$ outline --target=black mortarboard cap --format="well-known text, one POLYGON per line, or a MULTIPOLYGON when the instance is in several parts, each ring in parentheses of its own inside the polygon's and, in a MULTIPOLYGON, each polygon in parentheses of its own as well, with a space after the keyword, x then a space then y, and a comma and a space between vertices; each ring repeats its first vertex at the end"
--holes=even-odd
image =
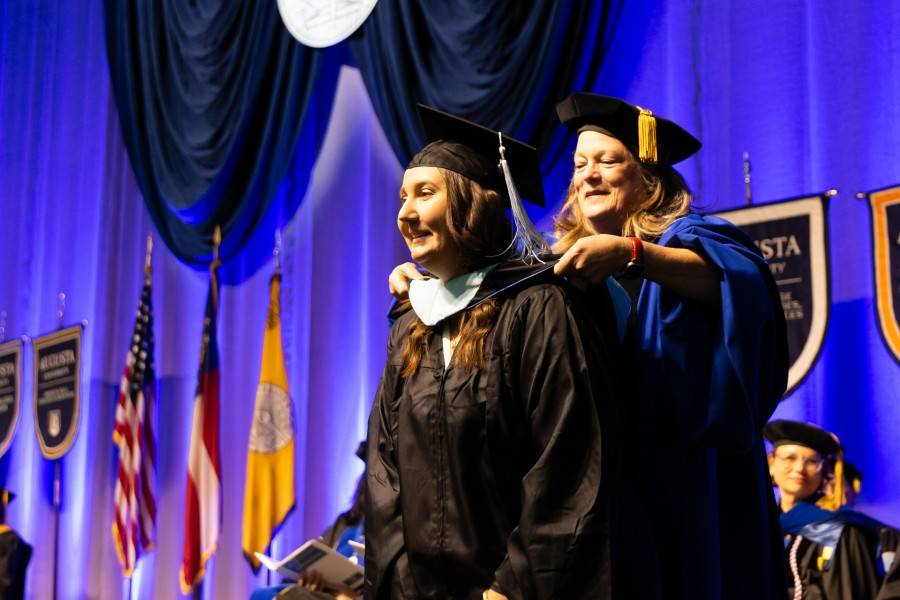
MULTIPOLYGON (((499 192, 504 197, 509 197, 503 175, 498 165, 500 160, 500 138, 497 131, 443 111, 419 104, 418 110, 428 145, 412 158, 406 169, 423 166, 440 167, 460 174, 479 183, 482 187, 499 192)), ((534 147, 503 134, 502 139, 506 159, 519 195, 534 204, 543 207, 545 203, 538 153, 534 147)))
POLYGON ((691 156, 701 148, 701 142, 673 121, 654 115, 648 110, 631 104, 618 98, 581 92, 571 95, 557 105, 557 114, 563 124, 575 131, 594 130, 614 137, 626 145, 641 162, 656 164, 673 165, 691 156))
POLYGON ((861 482, 864 478, 864 474, 857 468, 855 464, 848 460, 844 460, 844 475, 847 480, 851 482, 855 482, 857 481, 861 482))
POLYGON ((830 456, 836 454, 840 449, 840 444, 834 436, 824 429, 812 424, 786 420, 776 420, 768 423, 764 429, 764 435, 775 447, 788 444, 800 445, 813 449, 823 456, 830 456))

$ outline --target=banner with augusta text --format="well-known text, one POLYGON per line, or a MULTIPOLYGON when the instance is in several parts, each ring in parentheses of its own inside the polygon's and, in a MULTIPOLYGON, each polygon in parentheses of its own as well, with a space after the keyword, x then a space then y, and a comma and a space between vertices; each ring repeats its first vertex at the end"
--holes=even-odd
POLYGON ((42 454, 48 459, 58 459, 66 454, 74 442, 78 427, 80 404, 80 370, 83 326, 77 325, 37 338, 33 340, 34 362, 34 426, 42 454))
POLYGON ((18 340, 0 344, 0 457, 4 456, 12 441, 17 426, 21 403, 22 357, 22 342, 18 340))

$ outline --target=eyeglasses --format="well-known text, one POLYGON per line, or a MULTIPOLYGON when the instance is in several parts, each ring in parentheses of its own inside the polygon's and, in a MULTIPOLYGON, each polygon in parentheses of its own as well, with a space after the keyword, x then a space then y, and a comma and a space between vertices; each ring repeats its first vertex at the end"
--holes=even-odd
POLYGON ((805 457, 795 454, 780 454, 776 453, 774 457, 790 471, 797 462, 801 463, 802 469, 809 473, 819 473, 822 469, 824 465, 824 459, 818 456, 810 457, 805 457))

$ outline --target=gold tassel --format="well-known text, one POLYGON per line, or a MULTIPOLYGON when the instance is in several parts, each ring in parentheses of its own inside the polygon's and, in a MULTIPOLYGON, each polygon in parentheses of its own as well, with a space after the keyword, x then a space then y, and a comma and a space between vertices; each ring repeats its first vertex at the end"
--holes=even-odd
POLYGON ((844 488, 843 450, 838 450, 835 461, 833 477, 832 494, 822 497, 817 503, 817 505, 828 510, 837 510, 846 504, 846 498, 844 488))
POLYGON ((639 156, 639 160, 645 163, 656 164, 658 161, 657 136, 656 120, 651 111, 638 107, 640 112, 638 118, 639 156))

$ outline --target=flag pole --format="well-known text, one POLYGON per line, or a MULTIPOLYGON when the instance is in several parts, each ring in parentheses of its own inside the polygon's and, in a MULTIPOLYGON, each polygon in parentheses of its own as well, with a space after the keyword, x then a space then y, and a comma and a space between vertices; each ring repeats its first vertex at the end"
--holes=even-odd
POLYGON ((146 252, 144 269, 145 281, 147 284, 151 283, 152 269, 152 261, 153 239, 152 233, 147 235, 146 248, 146 252))
POLYGON ((281 229, 277 228, 275 232, 275 244, 273 249, 274 269, 275 274, 281 274, 281 252, 282 240, 281 229))
POLYGON ((751 207, 752 203, 751 171, 750 157, 749 152, 743 152, 743 180, 745 188, 745 203, 747 207, 751 207))
MULTIPOLYGON (((281 250, 281 232, 280 228, 276 228, 275 235, 275 242, 273 250, 274 272, 275 276, 280 275, 281 271, 281 262, 280 258, 281 250)), ((266 587, 272 587, 272 571, 266 567, 266 587)), ((270 551, 273 557, 275 556, 274 537, 270 543, 270 551)))
MULTIPOLYGON (((58 596, 58 574, 59 552, 59 538, 61 503, 61 487, 62 473, 61 458, 56 458, 54 462, 53 498, 54 514, 54 531, 53 570, 52 599, 56 600, 58 596)), ((66 302, 66 296, 64 292, 59 292, 58 297, 57 317, 58 319, 58 329, 62 329, 64 325, 64 317, 66 302)))
MULTIPOLYGON (((214 229, 212 242, 213 244, 213 260, 210 266, 210 275, 214 277, 215 270, 218 266, 219 260, 219 251, 222 240, 221 226, 217 224, 214 229)), ((203 580, 199 580, 194 586, 192 590, 192 600, 201 600, 202 594, 203 580)), ((218 310, 218 286, 214 284, 213 289, 215 310, 218 310)))
POLYGON ((214 230, 213 237, 213 262, 219 261, 219 248, 221 244, 222 240, 222 234, 220 225, 216 225, 214 230))
MULTIPOLYGON (((153 240, 152 233, 148 233, 146 241, 146 249, 144 269, 144 279, 145 285, 151 285, 152 281, 152 262, 153 240)), ((128 589, 127 596, 129 600, 133 600, 133 580, 134 574, 132 571, 132 575, 128 577, 128 589)), ((137 570, 137 564, 132 566, 133 570, 137 570)), ((153 360, 151 356, 149 360, 153 360)))

